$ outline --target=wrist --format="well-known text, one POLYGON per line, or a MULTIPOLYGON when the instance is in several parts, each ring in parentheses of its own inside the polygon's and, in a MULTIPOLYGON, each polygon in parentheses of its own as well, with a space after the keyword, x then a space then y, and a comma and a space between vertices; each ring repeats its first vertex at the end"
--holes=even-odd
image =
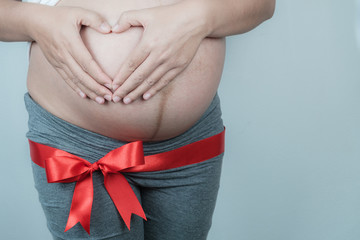
POLYGON ((185 0, 178 3, 182 6, 183 11, 182 12, 186 13, 186 15, 190 17, 192 24, 196 25, 196 28, 201 36, 204 38, 208 36, 212 33, 214 24, 214 19, 209 2, 211 2, 212 1, 204 0, 185 0))
POLYGON ((29 3, 24 6, 24 9, 26 6, 26 10, 25 10, 23 15, 22 15, 25 20, 24 21, 24 31, 26 34, 31 40, 32 41, 36 41, 37 36, 39 36, 39 33, 42 31, 41 28, 42 23, 44 23, 44 18, 46 14, 46 11, 51 7, 38 4, 29 3))

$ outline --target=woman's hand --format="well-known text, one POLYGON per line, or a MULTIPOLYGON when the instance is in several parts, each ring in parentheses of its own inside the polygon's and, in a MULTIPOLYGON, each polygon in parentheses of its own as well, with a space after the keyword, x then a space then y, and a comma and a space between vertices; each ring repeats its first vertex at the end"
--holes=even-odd
POLYGON ((112 81, 104 72, 95 61, 84 44, 80 35, 82 25, 90 27, 101 33, 106 34, 111 32, 111 26, 98 14, 91 11, 76 7, 52 7, 44 6, 41 11, 41 14, 38 14, 31 20, 32 24, 29 31, 32 37, 39 45, 42 51, 47 59, 71 88, 75 90, 81 97, 85 98, 87 96, 100 104, 105 102, 104 98, 110 102, 112 98, 112 91, 110 90, 112 81))
POLYGON ((188 5, 179 4, 177 4, 124 12, 120 17, 117 24, 111 29, 115 33, 121 33, 133 26, 144 28, 142 38, 135 49, 123 63, 113 81, 113 101, 117 102, 122 99, 125 104, 127 104, 142 96, 146 100, 153 96, 168 84, 187 67, 194 57, 201 42, 206 36, 205 20, 195 9, 191 9, 188 5))

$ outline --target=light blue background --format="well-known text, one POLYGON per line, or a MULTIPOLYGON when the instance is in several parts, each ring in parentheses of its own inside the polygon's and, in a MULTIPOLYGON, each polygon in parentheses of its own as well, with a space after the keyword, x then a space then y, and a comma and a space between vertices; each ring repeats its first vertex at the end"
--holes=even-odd
MULTIPOLYGON (((302 1, 278 0, 276 12, 273 18, 250 33, 228 38, 227 58, 219 92, 222 100, 223 116, 227 130, 226 154, 223 167, 221 187, 209 240, 360 240, 360 51, 355 39, 360 30, 359 17, 360 9, 356 12, 356 0, 308 0, 302 1)), ((0 238, 13 240, 34 239, 50 239, 43 214, 33 184, 28 147, 25 137, 27 129, 27 116, 23 101, 23 94, 26 90, 27 50, 25 43, 0 43, 0 78, 1 84, 0 145, 1 153, 0 238)))

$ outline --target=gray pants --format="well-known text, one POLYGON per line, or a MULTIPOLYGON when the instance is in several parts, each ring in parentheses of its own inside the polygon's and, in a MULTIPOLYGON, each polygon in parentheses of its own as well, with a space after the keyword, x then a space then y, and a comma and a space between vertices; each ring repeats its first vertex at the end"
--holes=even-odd
MULTIPOLYGON (((93 178, 94 188, 94 199, 92 208, 90 229, 91 233, 90 237, 79 223, 69 230, 64 232, 71 204, 75 183, 47 183, 45 170, 32 162, 35 185, 39 195, 39 199, 45 214, 48 228, 55 239, 92 239, 96 240, 105 239, 138 240, 199 240, 206 239, 210 226, 218 192, 223 154, 221 155, 200 163, 163 171, 130 173, 123 173, 140 201, 147 217, 147 222, 136 215, 132 215, 131 224, 131 231, 128 230, 105 189, 101 172, 94 172, 93 178)), ((110 151, 127 143, 92 132, 69 123, 49 113, 39 105, 26 92, 25 102, 29 115, 29 130, 26 135, 30 140, 63 150, 83 158, 92 163, 95 162, 110 151)), ((172 150, 196 141, 215 135, 223 130, 223 123, 221 118, 220 101, 217 93, 211 104, 199 121, 186 132, 172 139, 156 142, 144 142, 143 146, 145 155, 149 155, 172 150)))

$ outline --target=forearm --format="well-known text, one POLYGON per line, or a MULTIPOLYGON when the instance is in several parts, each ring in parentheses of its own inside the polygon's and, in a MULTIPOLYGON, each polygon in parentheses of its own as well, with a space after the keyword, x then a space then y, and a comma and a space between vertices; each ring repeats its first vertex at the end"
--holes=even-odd
POLYGON ((275 6, 275 0, 185 0, 183 4, 192 4, 198 14, 198 20, 203 22, 203 27, 207 37, 223 37, 248 32, 263 22, 272 17, 275 6))
POLYGON ((34 16, 39 9, 40 8, 45 7, 39 4, 23 3, 18 1, 10 0, 0 0, 0 41, 31 41, 33 40, 29 32, 29 23, 33 20, 34 16))

